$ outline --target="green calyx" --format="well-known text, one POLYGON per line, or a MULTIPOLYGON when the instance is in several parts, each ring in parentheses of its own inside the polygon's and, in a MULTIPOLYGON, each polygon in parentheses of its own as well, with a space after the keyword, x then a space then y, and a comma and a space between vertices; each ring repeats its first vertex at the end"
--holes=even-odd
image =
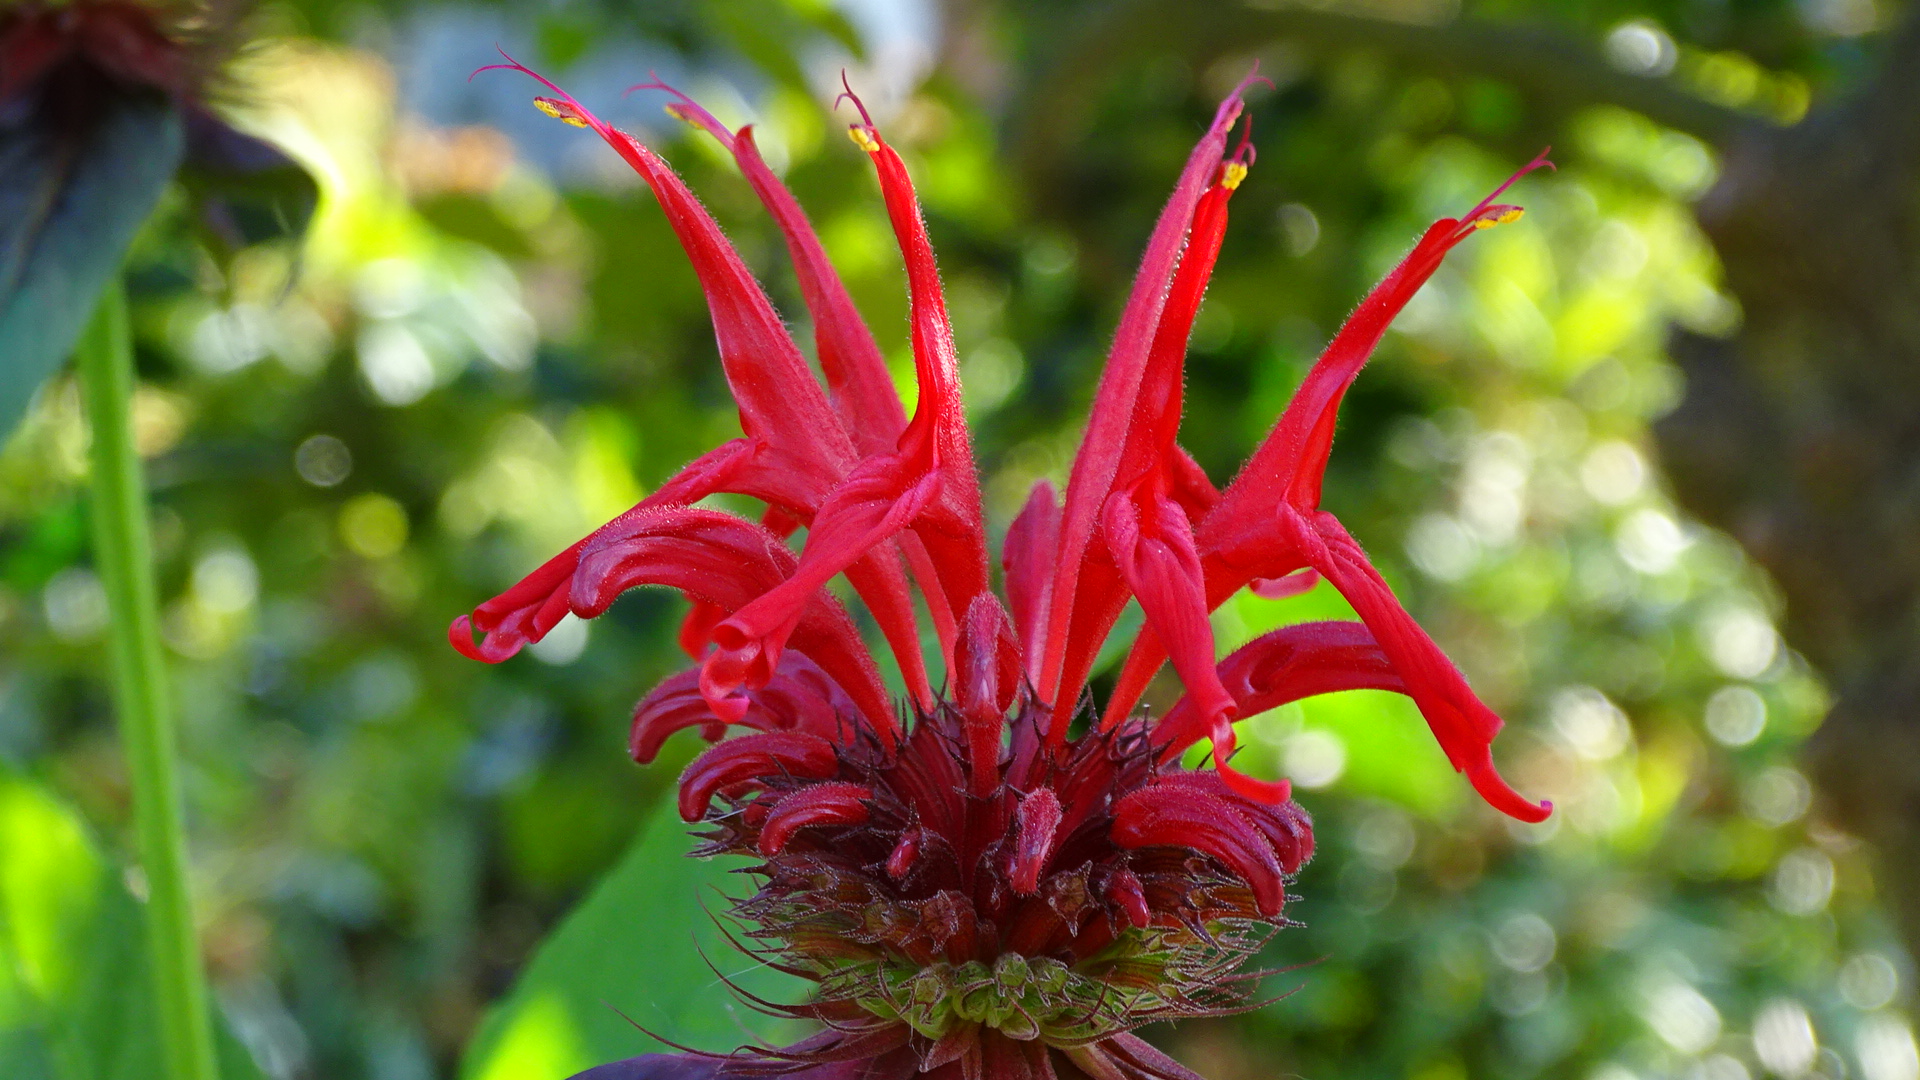
POLYGON ((1152 947, 1153 936, 1134 933, 1124 936, 1097 959, 1073 966, 1051 958, 1004 953, 990 965, 977 961, 958 964, 939 962, 924 966, 897 959, 876 959, 840 966, 822 980, 822 997, 849 999, 880 1018, 903 1022, 923 1037, 938 1040, 963 1025, 988 1027, 1019 1041, 1039 1039, 1056 1046, 1071 1047, 1102 1039, 1160 1014, 1185 998, 1178 974, 1169 967, 1178 951, 1152 947))

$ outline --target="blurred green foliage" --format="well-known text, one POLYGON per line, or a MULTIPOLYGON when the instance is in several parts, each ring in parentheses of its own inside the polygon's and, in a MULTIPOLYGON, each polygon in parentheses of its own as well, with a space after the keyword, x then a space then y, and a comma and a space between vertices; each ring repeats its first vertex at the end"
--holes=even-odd
MULTIPOLYGON (((149 985, 147 948, 139 908, 127 885, 140 883, 131 873, 127 884, 96 846, 85 824, 50 792, 9 770, 0 769, 0 849, 8 854, 0 869, 0 1062, 16 1080, 63 1080, 70 1077, 97 1077, 103 1080, 142 1080, 163 1072, 158 1013, 145 989, 149 985)), ((222 1080, 257 1080, 262 1074, 250 1054, 223 1029, 218 1047, 222 1080)))
MULTIPOLYGON (((1193 341, 1185 442, 1219 482, 1232 475, 1349 307, 1433 218, 1462 211, 1550 139, 1560 169, 1519 186, 1526 219, 1471 239, 1401 318, 1347 404, 1326 497, 1510 728, 1497 751, 1517 786, 1560 807, 1546 826, 1514 826, 1471 800, 1407 703, 1369 692, 1312 700, 1246 722, 1249 762, 1294 777, 1321 837, 1264 987, 1284 999, 1243 1017, 1150 1033, 1209 1077, 1798 1077, 1916 1080, 1910 965, 1879 915, 1866 851, 1821 819, 1793 756, 1825 708, 1820 682, 1778 640, 1776 599, 1729 539, 1686 521, 1664 493, 1646 432, 1679 390, 1661 347, 1669 324, 1724 334, 1740 317, 1687 210, 1718 168, 1704 144, 1604 102, 1550 116, 1499 79, 1413 73, 1368 50, 1248 41, 1244 56, 1198 71, 1171 54, 1124 60, 1103 75, 1044 189, 1011 163, 1006 133, 1051 102, 1021 96, 1092 8, 954 5, 931 73, 863 38, 836 8, 768 3, 570 4, 518 16, 506 46, 562 78, 622 54, 671 57, 728 122, 749 121, 807 208, 897 372, 910 378, 900 264, 866 162, 834 134, 825 78, 860 44, 886 127, 919 182, 952 308, 992 521, 1002 529, 1035 476, 1063 478, 1134 259, 1199 124, 1255 54, 1274 83, 1250 108, 1261 147, 1193 341)), ((718 867, 690 863, 660 799, 693 745, 642 771, 623 754, 632 702, 677 667, 678 599, 646 591, 495 669, 463 661, 445 645, 445 625, 737 430, 697 286, 651 198, 592 144, 559 161, 518 152, 500 117, 465 124, 416 114, 397 86, 456 83, 490 58, 485 40, 447 69, 394 71, 411 19, 461 20, 485 7, 394 10, 316 0, 266 10, 276 35, 240 64, 244 122, 306 163, 323 190, 310 234, 212 259, 175 198, 137 244, 131 271, 143 377, 135 413, 153 487, 166 632, 181 698, 192 846, 206 951, 225 1018, 271 1078, 543 1075, 655 1045, 610 1012, 718 1050, 736 1041, 734 1012, 647 1010, 633 980, 688 1002, 720 1001, 715 976, 690 952, 718 867)), ((0 457, 0 758, 28 779, 0 781, 0 813, 45 816, 33 848, 80 869, 41 873, 12 845, 0 870, 12 920, 106 874, 83 837, 95 829, 124 863, 129 808, 99 665, 104 601, 85 546, 84 434, 72 385, 54 381, 0 457)), ((1546 24, 1677 71, 1697 92, 1784 116, 1851 76, 1864 56, 1857 0, 1817 3, 1471 4, 1477 18, 1546 24)), ((782 247, 745 185, 714 148, 662 119, 639 132, 687 175, 811 346, 782 247)), ((1347 614, 1325 587, 1287 602, 1241 596, 1216 617, 1223 649, 1287 621, 1347 614)), ((23 958, 0 968, 0 1063, 19 1073, 23 958)), ((65 964, 99 963, 97 944, 56 949, 65 964)))

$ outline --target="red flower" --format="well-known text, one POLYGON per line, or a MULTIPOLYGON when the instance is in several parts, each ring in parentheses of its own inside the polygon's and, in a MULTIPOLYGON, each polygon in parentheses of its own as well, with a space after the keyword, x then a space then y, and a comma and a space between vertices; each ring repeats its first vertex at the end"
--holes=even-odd
POLYGON ((1043 480, 1009 529, 1002 556, 1006 605, 989 589, 988 545, 942 289, 906 167, 863 110, 850 136, 873 160, 908 272, 919 406, 905 417, 879 353, 797 203, 760 158, 749 127, 733 133, 677 91, 669 111, 725 144, 785 235, 815 330, 824 391, 766 297, 710 216, 654 153, 524 67, 553 92, 539 107, 603 137, 652 187, 704 286, 744 435, 693 462, 646 500, 451 626, 451 642, 467 656, 498 663, 572 613, 592 618, 633 585, 667 585, 693 602, 680 641, 700 666, 664 681, 636 709, 631 752, 646 763, 672 732, 693 726, 714 745, 682 776, 679 809, 715 851, 757 856, 764 886, 737 907, 766 959, 819 982, 815 999, 790 1011, 825 1022, 827 1031, 792 1048, 634 1058, 588 1075, 655 1078, 798 1073, 809 1077, 1130 1078, 1192 1076, 1128 1032, 1151 1020, 1217 1012, 1243 1003, 1232 972, 1282 921, 1286 882, 1312 854, 1312 828, 1284 782, 1264 783, 1232 769, 1233 720, 1312 694, 1368 687, 1411 695, 1452 761, 1499 810, 1535 822, 1549 811, 1517 796, 1494 771, 1488 746, 1501 723, 1401 607, 1353 539, 1317 503, 1339 400, 1393 317, 1466 234, 1519 214, 1490 200, 1434 227, 1349 319, 1240 477, 1222 493, 1177 444, 1185 347, 1252 147, 1226 148, 1243 100, 1231 94, 1187 162, 1155 229, 1119 326, 1063 505, 1043 480), (1309 586, 1322 576, 1352 602, 1364 621, 1304 624, 1269 633, 1217 663, 1208 613, 1244 586, 1275 596, 1309 586), (1067 733, 1098 649, 1131 597, 1147 618, 1102 719, 1077 740, 1067 733), (822 586, 842 574, 885 634, 908 689, 911 723, 902 725, 848 613, 822 586), (1169 657, 1188 693, 1159 723, 1131 714, 1142 688, 1169 657), (948 693, 932 691, 912 603, 916 585, 934 621, 948 693), (716 491, 750 495, 768 504, 761 524, 692 504, 716 491), (1212 741, 1215 771, 1185 771, 1177 758, 1202 737, 1212 741), (801 524, 809 531, 797 556, 786 539, 801 524))

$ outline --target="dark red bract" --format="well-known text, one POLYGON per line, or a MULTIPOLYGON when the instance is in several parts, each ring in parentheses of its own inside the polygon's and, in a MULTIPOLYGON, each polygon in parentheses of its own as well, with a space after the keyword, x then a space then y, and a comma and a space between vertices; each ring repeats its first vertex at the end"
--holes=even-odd
POLYGON ((631 752, 647 763, 672 733, 692 727, 713 744, 682 776, 679 809, 714 852, 756 858, 762 887, 736 907, 756 953, 819 984, 813 999, 788 1011, 825 1022, 825 1032, 794 1047, 639 1057, 586 1075, 656 1079, 792 1073, 808 1077, 1113 1080, 1193 1076, 1129 1032, 1152 1020, 1224 1012, 1246 1004, 1234 972, 1282 924, 1287 882, 1313 852, 1312 827, 1286 786, 1233 770, 1234 720, 1310 695, 1362 687, 1406 693, 1417 703, 1450 759, 1497 808, 1528 822, 1547 815, 1500 780, 1488 749, 1500 722, 1402 608, 1351 537, 1317 502, 1340 399, 1393 317, 1467 234, 1519 214, 1488 199, 1461 218, 1440 221, 1348 320, 1241 476, 1221 492, 1177 444, 1185 347, 1252 149, 1226 147, 1243 105, 1238 91, 1223 102, 1175 185, 1122 317, 1063 503, 1043 480, 1008 531, 1001 558, 1005 604, 989 588, 988 545, 942 290, 906 168, 864 112, 849 134, 872 157, 908 272, 919 406, 906 417, 878 351, 795 200, 759 157, 749 127, 733 133, 678 93, 668 110, 723 142, 784 233, 814 325, 824 389, 716 223, 655 154, 542 79, 556 97, 535 99, 546 113, 597 132, 646 179, 691 258, 711 306, 721 360, 739 405, 744 436, 700 458, 634 508, 452 625, 452 644, 478 660, 503 661, 570 613, 591 618, 634 585, 667 585, 693 602, 680 639, 699 666, 665 680, 636 709, 631 752), (1270 633, 1218 662, 1208 613, 1244 586, 1282 596, 1322 579, 1348 597, 1364 621, 1301 624, 1270 633), (1098 651, 1130 599, 1146 620, 1103 714, 1077 739, 1068 732, 1098 651), (882 630, 908 689, 902 721, 850 616, 822 586, 842 574, 882 630), (1132 713, 1142 689, 1169 658, 1188 693, 1159 723, 1132 713), (933 618, 946 691, 936 695, 919 643, 914 589, 933 618), (717 491, 754 496, 768 505, 761 523, 692 504, 717 491), (1215 769, 1187 771, 1178 760, 1199 739, 1211 740, 1215 769), (809 532, 797 555, 786 540, 802 524, 809 532))

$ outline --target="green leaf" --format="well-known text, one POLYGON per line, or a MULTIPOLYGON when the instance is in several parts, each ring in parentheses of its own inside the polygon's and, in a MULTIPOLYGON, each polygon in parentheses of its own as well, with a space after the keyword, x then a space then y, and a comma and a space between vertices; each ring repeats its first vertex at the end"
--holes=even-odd
POLYGON ((508 998, 491 1012, 467 1050, 460 1076, 472 1080, 558 1080, 591 1066, 664 1049, 634 1024, 699 1049, 727 1051, 747 1041, 785 1043, 796 1035, 790 1022, 767 1017, 739 1003, 706 960, 748 992, 775 1002, 801 1001, 809 984, 758 965, 726 940, 714 918, 754 880, 731 872, 747 864, 731 857, 700 860, 685 857, 693 843, 674 810, 670 792, 630 849, 538 950, 508 998))
POLYGON ((183 153, 183 126, 175 106, 156 94, 100 96, 97 108, 78 121, 48 94, 15 98, 0 115, 0 438, 16 425, 36 389, 68 356, 104 285, 120 268, 126 250, 172 179, 183 153))
MULTIPOLYGON (((140 905, 127 890, 117 869, 99 853, 78 814, 35 783, 0 769, 0 904, 0 1077, 40 1080, 151 1080, 164 1074, 140 905)), ((223 1028, 218 1032, 222 1080, 259 1080, 260 1074, 246 1051, 223 1028)))

